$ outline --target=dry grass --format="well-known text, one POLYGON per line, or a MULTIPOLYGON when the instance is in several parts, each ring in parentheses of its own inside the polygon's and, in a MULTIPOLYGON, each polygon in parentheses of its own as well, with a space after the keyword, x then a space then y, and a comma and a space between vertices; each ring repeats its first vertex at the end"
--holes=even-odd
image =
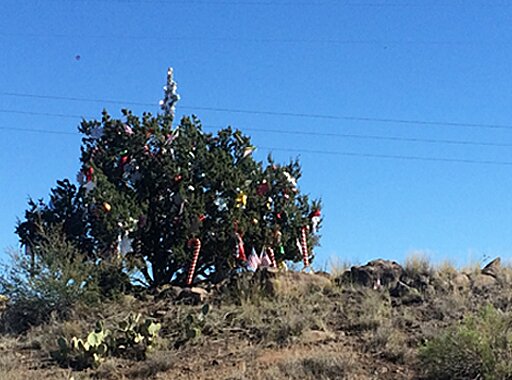
POLYGON ((426 342, 436 338, 440 330, 458 324, 463 317, 490 302, 500 309, 508 311, 512 302, 512 291, 509 283, 505 281, 486 293, 447 291, 449 285, 460 273, 451 265, 447 264, 434 268, 425 256, 414 256, 409 258, 405 266, 410 276, 428 276, 430 287, 446 281, 446 286, 435 287, 434 294, 425 297, 417 304, 405 305, 393 299, 385 289, 379 291, 348 284, 338 286, 326 276, 295 273, 280 274, 262 281, 242 277, 211 301, 211 309, 200 329, 202 333, 196 338, 186 341, 178 347, 174 344, 184 333, 184 322, 189 314, 197 314, 201 306, 194 306, 153 299, 149 294, 144 302, 129 296, 95 309, 76 309, 71 320, 64 321, 54 320, 43 326, 34 328, 20 340, 6 339, 0 340, 0 379, 68 379, 70 372, 43 360, 54 345, 57 336, 83 336, 99 318, 113 323, 130 311, 138 311, 146 315, 154 315, 159 310, 164 344, 145 361, 137 362, 110 358, 96 370, 72 373, 75 380, 104 379, 116 380, 127 379, 252 379, 256 380, 273 379, 412 379, 417 372, 417 349, 426 342))

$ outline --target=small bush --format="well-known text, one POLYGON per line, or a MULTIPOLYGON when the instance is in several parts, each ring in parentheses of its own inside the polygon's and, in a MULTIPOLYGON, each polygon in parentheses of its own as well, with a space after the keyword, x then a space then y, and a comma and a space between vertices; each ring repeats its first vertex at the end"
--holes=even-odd
POLYGON ((84 255, 70 242, 64 236, 59 227, 45 233, 45 238, 32 252, 31 256, 16 252, 11 253, 11 264, 5 267, 3 272, 0 276, 0 294, 8 299, 8 306, 0 322, 0 331, 15 333, 23 332, 34 326, 47 322, 53 317, 60 318, 69 317, 72 307, 79 303, 90 305, 98 304, 103 298, 113 298, 125 290, 128 281, 127 276, 121 270, 120 266, 112 263, 102 262, 94 263, 86 259, 84 255))
POLYGON ((482 379, 489 380, 508 379, 512 378, 512 317, 497 310, 491 306, 487 306, 474 315, 466 318, 458 327, 450 329, 427 343, 420 350, 419 355, 422 369, 427 379, 451 380, 464 379, 482 379))

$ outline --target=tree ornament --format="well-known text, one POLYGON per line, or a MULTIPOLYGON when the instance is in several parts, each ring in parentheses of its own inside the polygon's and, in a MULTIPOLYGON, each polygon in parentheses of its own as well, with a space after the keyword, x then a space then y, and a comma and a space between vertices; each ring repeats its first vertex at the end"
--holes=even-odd
POLYGON ((245 209, 247 204, 247 195, 242 191, 240 191, 237 196, 235 201, 237 209, 238 208, 240 208, 245 209))
POLYGON ((277 244, 280 244, 282 239, 282 235, 281 231, 277 230, 274 233, 274 238, 277 244))
POLYGON ((255 150, 256 148, 252 146, 250 146, 245 148, 244 149, 243 156, 242 156, 244 159, 251 155, 255 150))
POLYGON ((228 209, 227 202, 225 198, 219 196, 220 193, 217 192, 217 197, 214 201, 214 205, 216 206, 219 212, 222 212, 227 210, 228 209))
POLYGON ((259 185, 257 186, 256 190, 256 194, 259 196, 263 196, 267 194, 269 190, 269 185, 266 180, 262 180, 264 181, 259 185))
POLYGON ((164 99, 159 102, 160 106, 164 113, 164 114, 169 116, 174 120, 176 103, 181 99, 177 92, 177 84, 173 78, 173 69, 169 67, 167 74, 167 84, 164 88, 164 99))
POLYGON ((129 237, 127 230, 123 235, 119 234, 118 239, 118 245, 117 249, 119 253, 123 256, 125 256, 129 253, 133 251, 132 247, 133 239, 129 237))
POLYGON ((183 178, 181 174, 178 174, 174 176, 174 182, 176 183, 180 183, 182 179, 183 178))
POLYGON ((123 124, 123 128, 125 133, 128 135, 133 135, 134 132, 133 131, 131 127, 127 124, 123 124))
POLYGON ((88 182, 92 181, 94 172, 94 168, 91 166, 89 166, 87 170, 85 176, 86 174, 86 181, 88 182))
POLYGON ((235 251, 237 259, 245 262, 247 259, 245 254, 245 250, 243 240, 241 235, 237 232, 235 233, 236 241, 236 251, 235 251))
POLYGON ((271 247, 267 247, 267 252, 271 262, 271 267, 277 268, 275 256, 273 249, 271 247))
POLYGON ((103 202, 102 206, 104 211, 108 213, 109 212, 112 210, 112 206, 107 202, 103 202))
POLYGON ((191 285, 193 280, 194 274, 198 259, 200 250, 201 248, 201 243, 199 239, 198 238, 194 238, 194 239, 189 240, 188 246, 193 248, 193 256, 191 264, 189 268, 189 270, 187 280, 187 285, 189 286, 191 285))
POLYGON ((311 213, 310 216, 312 224, 312 231, 313 233, 317 233, 318 227, 319 222, 320 224, 321 217, 321 213, 320 209, 317 209, 311 213))
POLYGON ((206 218, 207 217, 203 214, 200 214, 198 218, 200 222, 203 222, 206 218))
POLYGON ((125 155, 121 156, 120 160, 120 164, 121 168, 124 168, 127 163, 128 163, 129 159, 128 155, 125 155))
POLYGON ((283 172, 288 182, 294 187, 298 186, 297 185, 297 181, 295 177, 291 176, 288 172, 284 171, 283 172))
POLYGON ((273 263, 270 258, 268 254, 267 255, 267 251, 264 246, 260 254, 260 267, 265 268, 274 266, 273 265, 273 263))
POLYGON ((249 258, 247 264, 248 268, 254 271, 255 271, 259 268, 261 264, 261 260, 259 256, 257 255, 255 250, 254 247, 253 247, 249 258))
POLYGON ((303 257, 304 269, 308 268, 309 266, 308 246, 307 245, 307 227, 303 227, 301 230, 301 237, 299 246, 303 257))

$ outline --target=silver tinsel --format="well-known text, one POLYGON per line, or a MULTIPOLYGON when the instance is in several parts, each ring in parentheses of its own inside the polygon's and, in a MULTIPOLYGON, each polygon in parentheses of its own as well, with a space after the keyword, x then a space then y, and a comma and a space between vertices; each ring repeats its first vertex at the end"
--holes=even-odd
POLYGON ((164 99, 160 101, 160 106, 166 115, 170 115, 174 119, 176 103, 181 99, 177 92, 177 85, 173 78, 173 69, 169 67, 167 75, 167 84, 164 88, 164 99))

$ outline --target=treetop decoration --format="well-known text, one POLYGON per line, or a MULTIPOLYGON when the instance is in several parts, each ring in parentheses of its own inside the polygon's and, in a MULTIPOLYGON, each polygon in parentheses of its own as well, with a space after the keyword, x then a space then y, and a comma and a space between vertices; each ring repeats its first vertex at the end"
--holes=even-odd
POLYGON ((180 96, 177 92, 177 84, 173 78, 173 69, 169 67, 167 74, 167 83, 164 87, 164 99, 160 101, 160 106, 164 113, 164 114, 169 116, 174 120, 176 103, 180 100, 180 96))

